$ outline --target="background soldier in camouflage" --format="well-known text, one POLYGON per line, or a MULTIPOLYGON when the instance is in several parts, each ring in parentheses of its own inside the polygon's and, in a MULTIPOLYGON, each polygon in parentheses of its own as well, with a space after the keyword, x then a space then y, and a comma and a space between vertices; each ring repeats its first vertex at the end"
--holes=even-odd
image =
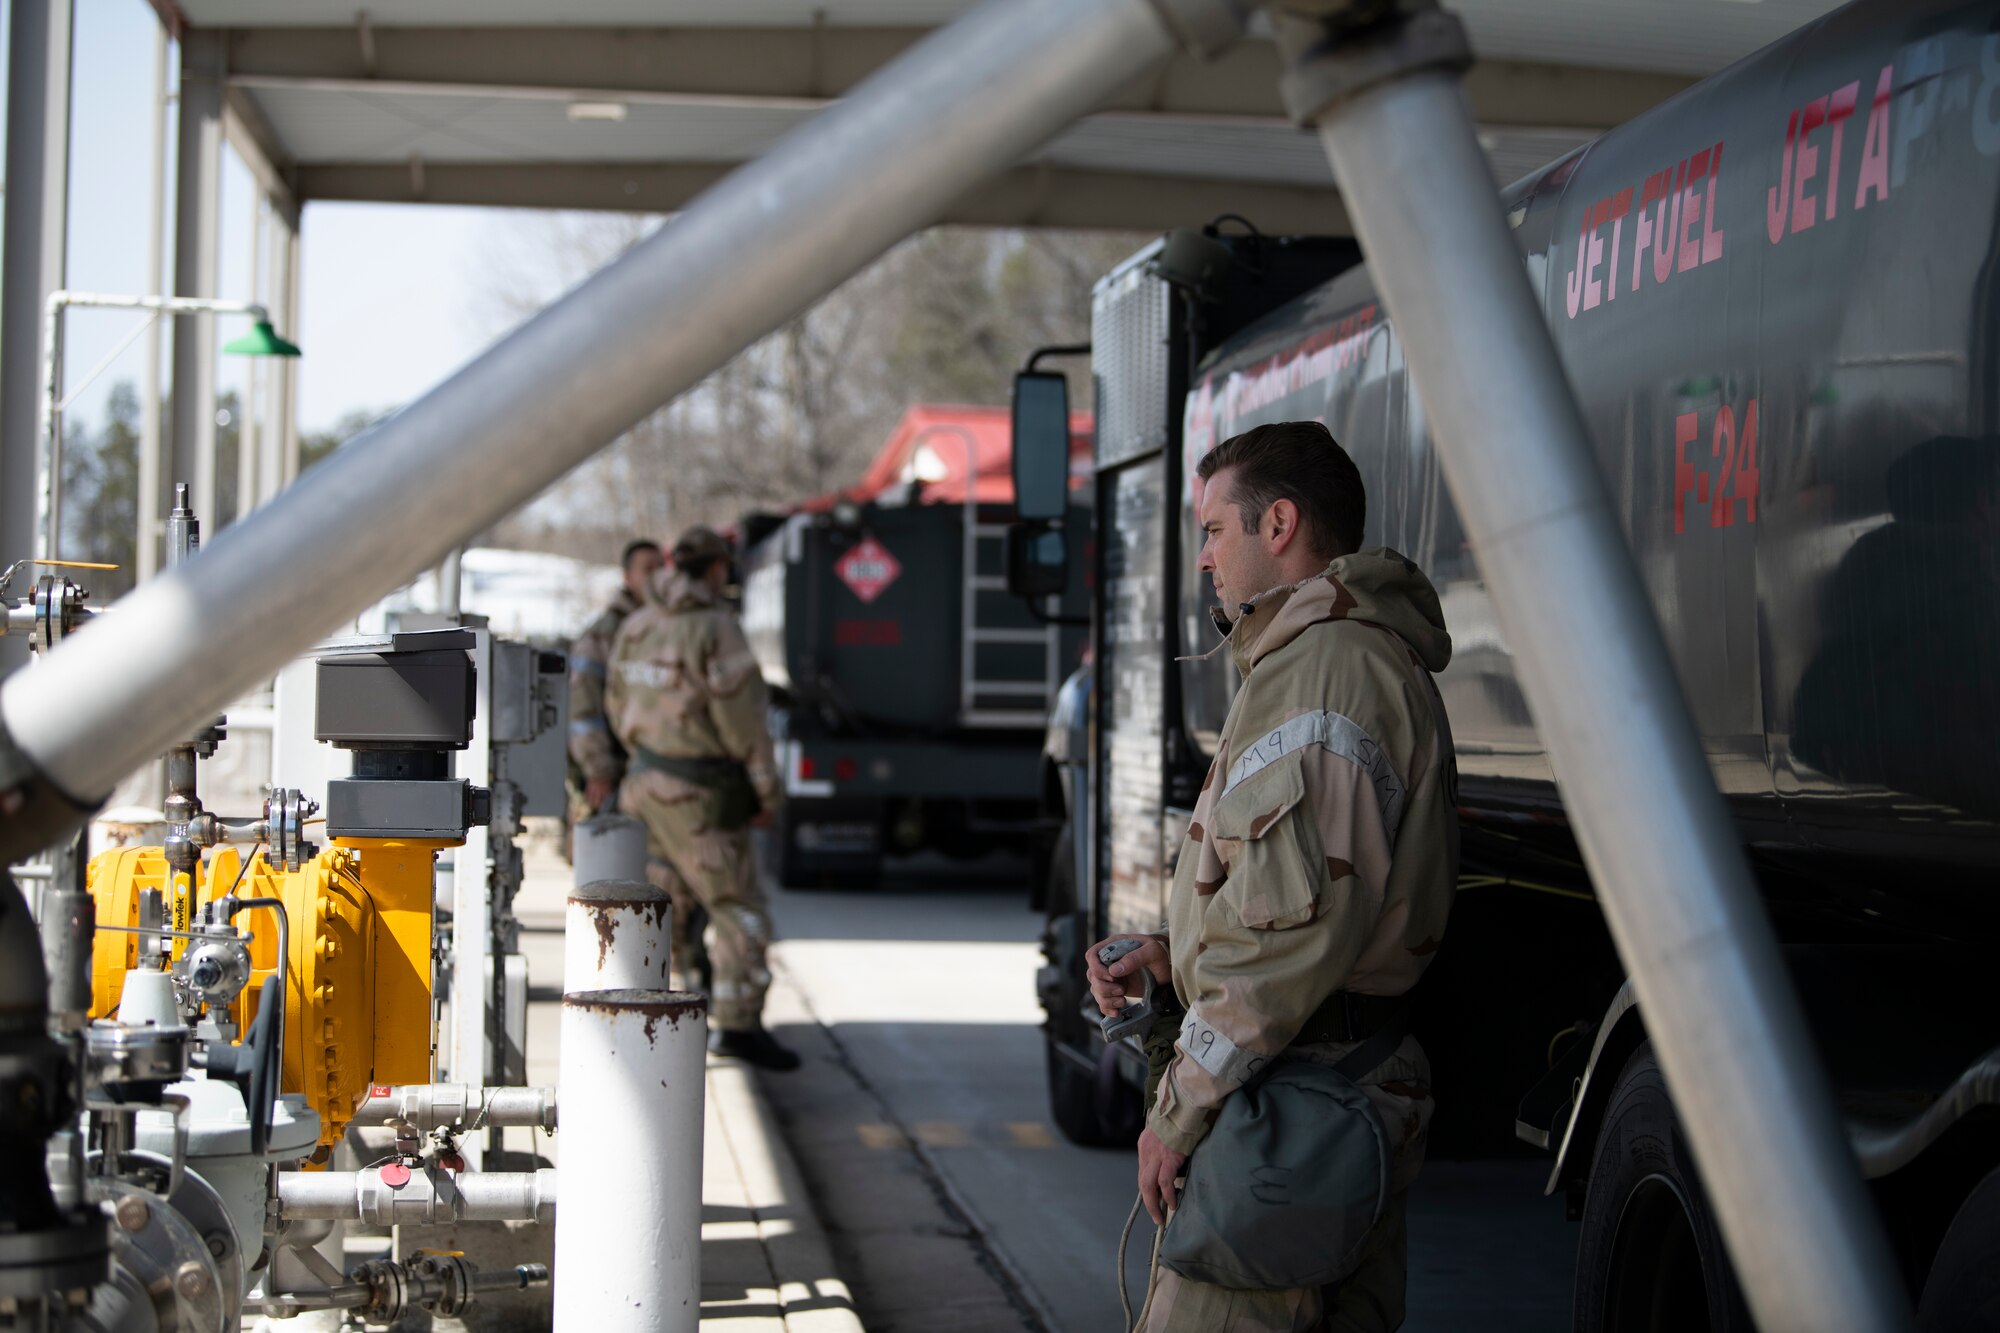
POLYGON ((705 939, 710 967, 711 1049, 775 1069, 794 1069, 800 1061, 766 1032, 760 1020, 768 984, 769 911, 756 873, 749 828, 768 825, 781 793, 766 721, 766 689, 739 623, 719 599, 729 573, 729 546, 712 530, 696 527, 683 535, 673 549, 673 568, 655 581, 656 598, 626 621, 613 646, 605 703, 611 726, 631 755, 620 795, 621 808, 647 825, 650 859, 677 904, 690 894, 708 913, 705 939))
POLYGON ((606 808, 625 772, 626 752, 609 728, 604 705, 607 668, 615 636, 627 617, 644 603, 653 578, 665 561, 658 543, 641 538, 628 543, 622 554, 623 584, 612 603, 596 616, 569 648, 569 733, 568 737, 570 812, 572 825, 606 808))
MULTIPOLYGON (((1334 1064, 1373 1033, 1401 1020, 1402 1001, 1439 947, 1457 879, 1456 770, 1448 726, 1432 677, 1452 651, 1435 591, 1414 564, 1387 548, 1358 550, 1366 505, 1354 464, 1318 423, 1279 423, 1227 440, 1199 464, 1198 512, 1206 535, 1198 568, 1213 573, 1229 648, 1243 676, 1179 857, 1166 932, 1108 969, 1089 951, 1090 986, 1103 1011, 1115 1013, 1141 965, 1172 986, 1186 1012, 1139 1141, 1139 1192, 1157 1223, 1175 1201, 1175 1182, 1230 1095, 1272 1056, 1334 1064)), ((1356 1272, 1333 1288, 1237 1291, 1158 1272, 1144 1326, 1148 1333, 1290 1333, 1397 1329, 1403 1321, 1406 1266, 1405 1193, 1418 1171, 1432 1107, 1428 1061, 1411 1035, 1360 1082, 1393 1144, 1391 1196, 1356 1272)))

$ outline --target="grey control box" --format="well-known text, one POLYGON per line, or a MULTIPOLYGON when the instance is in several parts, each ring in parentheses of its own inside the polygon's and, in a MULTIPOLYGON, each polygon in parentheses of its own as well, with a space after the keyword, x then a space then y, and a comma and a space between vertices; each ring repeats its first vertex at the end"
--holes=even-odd
POLYGON ((394 634, 354 645, 368 650, 322 655, 317 660, 315 738, 343 748, 451 749, 464 748, 471 740, 476 703, 474 666, 466 650, 473 648, 474 636, 464 629, 394 634))
POLYGON ((468 829, 486 823, 490 816, 488 788, 475 787, 463 780, 335 779, 328 782, 324 824, 329 837, 347 837, 463 840, 468 829))

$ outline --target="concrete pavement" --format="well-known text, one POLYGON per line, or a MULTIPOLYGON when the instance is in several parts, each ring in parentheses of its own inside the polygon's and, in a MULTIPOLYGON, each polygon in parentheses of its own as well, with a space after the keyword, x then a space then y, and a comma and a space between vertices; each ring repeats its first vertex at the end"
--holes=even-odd
MULTIPOLYGON (((870 891, 774 893, 777 977, 766 1021, 807 1059, 799 1073, 760 1077, 813 1192, 839 1268, 873 1332, 1096 1333, 1120 1327, 1116 1256, 1118 1235, 1135 1195, 1132 1152, 1081 1148, 1065 1141, 1047 1118, 1044 1050, 1034 986, 1040 924, 1019 871, 936 862, 899 865, 870 891)), ((1575 1234, 1559 1201, 1542 1197, 1546 1157, 1502 1161, 1429 1163, 1412 1193, 1408 1333, 1541 1333, 1568 1326, 1575 1234)), ((1153 1229, 1142 1216, 1133 1235, 1124 1275, 1137 1305, 1153 1229)))

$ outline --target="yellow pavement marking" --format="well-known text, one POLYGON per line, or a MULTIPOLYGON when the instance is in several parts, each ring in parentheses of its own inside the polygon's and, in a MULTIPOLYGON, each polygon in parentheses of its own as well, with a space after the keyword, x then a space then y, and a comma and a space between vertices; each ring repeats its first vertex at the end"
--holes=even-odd
POLYGON ((914 1126, 914 1135, 919 1142, 927 1146, 938 1147, 965 1147, 970 1141, 964 1126, 953 1122, 924 1122, 914 1126))
POLYGON ((864 1146, 873 1149, 895 1149, 905 1145, 904 1136, 898 1128, 892 1125, 877 1123, 865 1123, 857 1126, 857 1132, 864 1146))
POLYGON ((1046 1125, 1039 1122, 1011 1122, 1006 1125, 1007 1132, 1016 1146, 1030 1148, 1049 1148, 1054 1146, 1054 1141, 1046 1125))
MULTIPOLYGON (((896 1125, 876 1122, 858 1124, 855 1131, 864 1147, 877 1150, 893 1150, 909 1146, 911 1139, 926 1147, 967 1147, 973 1142, 974 1134, 964 1123, 936 1121, 916 1123, 907 1134, 896 1125)), ((1047 1126, 1039 1122, 1008 1122, 1001 1126, 1009 1143, 1018 1148, 1046 1149, 1055 1147, 1055 1141, 1047 1126)), ((978 1127, 982 1139, 991 1137, 991 1125, 978 1127)))

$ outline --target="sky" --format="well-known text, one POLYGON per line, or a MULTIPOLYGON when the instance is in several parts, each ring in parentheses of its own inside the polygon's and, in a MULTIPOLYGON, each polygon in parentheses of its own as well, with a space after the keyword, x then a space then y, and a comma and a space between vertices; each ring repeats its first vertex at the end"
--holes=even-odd
MULTIPOLYGON (((492 295, 494 275, 479 257, 523 228, 522 214, 469 208, 318 203, 306 206, 303 223, 300 328, 281 330, 305 350, 299 365, 299 421, 304 432, 327 428, 351 411, 375 411, 407 402, 483 350, 505 326, 492 295)), ((68 287, 129 295, 147 290, 155 17, 145 0, 75 0, 68 287)), ((219 295, 242 300, 251 297, 252 182, 248 172, 225 146, 219 295)), ((144 318, 123 311, 72 311, 66 333, 67 392, 144 318)), ((119 379, 138 384, 143 371, 144 338, 138 340, 78 395, 71 410, 94 426, 102 420, 105 396, 119 379)), ((246 362, 223 357, 219 388, 243 387, 246 362)), ((221 323, 222 342, 246 330, 248 322, 237 317, 221 323)), ((171 233, 163 269, 171 286, 171 233)), ((173 140, 172 116, 168 116, 169 182, 173 140)))

